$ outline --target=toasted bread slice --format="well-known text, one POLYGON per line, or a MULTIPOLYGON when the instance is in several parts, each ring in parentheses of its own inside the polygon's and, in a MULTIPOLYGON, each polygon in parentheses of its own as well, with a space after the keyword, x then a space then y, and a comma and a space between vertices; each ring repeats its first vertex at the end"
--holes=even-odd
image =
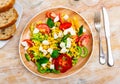
POLYGON ((15 0, 0 0, 0 12, 3 12, 8 10, 13 7, 13 6, 15 2, 15 0))
POLYGON ((0 29, 0 40, 6 40, 12 37, 13 33, 14 34, 16 30, 16 25, 14 23, 12 26, 2 29, 0 29))
POLYGON ((5 28, 14 24, 16 21, 18 17, 17 11, 13 8, 11 8, 11 9, 5 12, 0 13, 0 29, 3 28, 5 28))

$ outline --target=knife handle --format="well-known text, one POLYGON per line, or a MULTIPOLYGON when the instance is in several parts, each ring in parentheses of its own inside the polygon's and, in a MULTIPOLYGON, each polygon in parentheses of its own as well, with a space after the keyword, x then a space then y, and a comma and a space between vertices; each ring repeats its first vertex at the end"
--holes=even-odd
POLYGON ((107 48, 108 60, 108 64, 110 67, 114 65, 112 53, 111 48, 110 38, 109 37, 106 39, 107 43, 107 48))

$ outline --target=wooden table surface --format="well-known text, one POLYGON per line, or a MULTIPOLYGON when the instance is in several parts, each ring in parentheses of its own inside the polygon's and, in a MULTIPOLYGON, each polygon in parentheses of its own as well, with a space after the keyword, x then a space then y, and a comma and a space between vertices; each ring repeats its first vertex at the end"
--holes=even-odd
MULTIPOLYGON (((43 1, 42 3, 38 3, 40 0, 32 0, 29 2, 30 0, 17 0, 21 5, 23 8, 23 14, 18 28, 15 35, 14 36, 4 47, 0 49, 0 84, 119 84, 120 80, 120 38, 119 40, 120 34, 120 0, 98 0, 100 1, 94 4, 90 1, 96 1, 94 0, 87 0, 89 1, 85 3, 85 0, 80 0, 80 1, 76 3, 70 2, 70 0, 42 0, 43 1), (23 65, 21 61, 19 56, 18 47, 20 36, 24 27, 29 20, 37 13, 45 9, 52 7, 56 7, 57 6, 61 6, 68 7, 80 13, 88 22, 92 29, 91 29, 93 33, 94 39, 94 48, 93 53, 90 59, 86 65, 81 71, 76 74, 64 79, 54 80, 46 79, 36 76, 27 70, 23 65), (112 67, 107 66, 107 64, 103 65, 99 64, 99 50, 98 43, 99 43, 98 39, 98 35, 95 29, 94 24, 94 15, 95 11, 100 10, 102 6, 104 6, 107 8, 109 16, 110 16, 110 22, 111 38, 111 42, 112 52, 114 59, 114 66, 112 67), (36 4, 37 1, 38 4, 36 4)), ((102 27, 102 32, 101 32, 103 39, 102 38, 103 47, 106 54, 106 45, 104 37, 104 30, 102 27)))

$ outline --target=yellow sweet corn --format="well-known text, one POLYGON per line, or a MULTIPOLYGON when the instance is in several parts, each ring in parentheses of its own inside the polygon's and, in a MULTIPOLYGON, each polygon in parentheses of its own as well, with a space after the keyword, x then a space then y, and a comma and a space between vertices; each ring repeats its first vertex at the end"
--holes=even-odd
POLYGON ((77 17, 75 15, 72 19, 74 25, 77 31, 78 31, 79 27, 80 27, 80 23, 77 17))
POLYGON ((30 51, 34 51, 35 53, 39 53, 39 47, 38 46, 34 46, 29 48, 28 49, 28 53, 30 51))

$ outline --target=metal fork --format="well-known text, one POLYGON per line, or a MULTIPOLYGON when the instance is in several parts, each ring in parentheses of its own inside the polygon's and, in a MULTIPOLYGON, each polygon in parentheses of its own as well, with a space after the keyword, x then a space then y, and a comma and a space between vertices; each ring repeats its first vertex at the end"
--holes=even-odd
POLYGON ((100 30, 101 26, 101 18, 100 14, 101 16, 100 10, 98 13, 98 10, 95 14, 94 18, 94 22, 95 28, 99 35, 99 60, 100 64, 105 64, 106 62, 105 55, 103 51, 101 40, 100 30))

